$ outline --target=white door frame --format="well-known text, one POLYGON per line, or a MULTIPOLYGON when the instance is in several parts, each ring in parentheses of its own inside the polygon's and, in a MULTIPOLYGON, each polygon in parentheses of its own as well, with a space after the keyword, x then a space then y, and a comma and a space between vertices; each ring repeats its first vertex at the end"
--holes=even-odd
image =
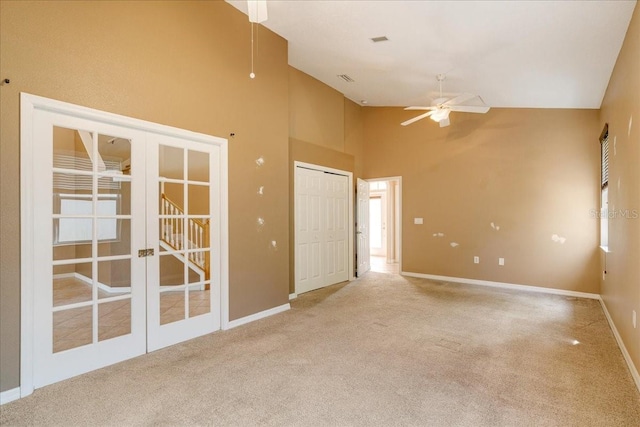
POLYGON ((33 130, 35 113, 39 110, 48 111, 155 134, 171 136, 219 146, 221 154, 219 178, 221 185, 220 199, 221 207, 220 229, 221 245, 220 261, 221 303, 221 329, 229 329, 229 294, 228 207, 228 141, 225 139, 119 115, 33 95, 21 92, 20 159, 21 263, 21 315, 20 322, 21 330, 20 353, 20 394, 22 398, 34 392, 34 341, 35 333, 34 310, 34 269, 37 263, 33 256, 35 245, 43 242, 36 242, 35 228, 33 211, 36 207, 33 191, 35 184, 37 171, 34 166, 34 151, 43 148, 36 145, 33 130))
POLYGON ((356 248, 356 272, 358 277, 362 277, 363 274, 370 270, 370 244, 369 240, 370 216, 369 207, 370 209, 369 185, 367 181, 357 177, 357 186, 356 197, 357 201, 356 208, 357 235, 356 248))
MULTIPOLYGON (((346 176, 348 179, 348 252, 348 276, 349 280, 355 280, 354 271, 354 212, 353 201, 354 195, 353 176, 352 172, 331 168, 313 164, 298 161, 294 161, 294 178, 296 168, 299 167, 346 176)), ((295 233, 295 223, 296 203, 295 198, 296 190, 296 184, 294 179, 294 249, 294 278, 298 276, 295 270, 296 261, 295 256, 295 248, 297 244, 295 233)))
MULTIPOLYGON (((389 181, 398 181, 398 215, 396 219, 398 229, 398 233, 396 237, 397 242, 397 257, 399 269, 400 273, 402 270, 402 204, 403 206, 402 197, 402 176, 393 176, 389 177, 386 177, 367 179, 366 182, 389 181)), ((387 222, 387 230, 389 226, 387 222)), ((389 200, 386 202, 391 203, 389 200)), ((394 223, 394 228, 396 225, 394 223)))

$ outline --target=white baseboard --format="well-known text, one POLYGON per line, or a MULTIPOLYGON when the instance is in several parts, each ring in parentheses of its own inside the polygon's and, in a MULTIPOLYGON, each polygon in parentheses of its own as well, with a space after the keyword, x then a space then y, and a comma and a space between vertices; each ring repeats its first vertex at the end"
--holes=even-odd
POLYGON ((513 284, 509 283, 488 281, 482 280, 461 278, 426 274, 418 273, 406 272, 402 271, 401 275, 405 276, 421 278, 440 281, 459 283, 485 286, 526 291, 560 295, 592 299, 600 299, 600 295, 598 294, 542 287, 526 285, 513 284))
POLYGON ((632 360, 630 355, 627 350, 621 337, 614 323, 602 298, 599 298, 601 305, 610 327, 614 335, 620 349, 631 373, 633 379, 637 388, 640 392, 640 375, 632 360))
POLYGON ((16 400, 20 398, 21 396, 20 388, 18 387, 13 389, 12 389, 2 392, 0 392, 0 405, 4 405, 5 404, 16 400))
POLYGON ((286 311, 290 309, 290 304, 288 303, 270 309, 237 319, 228 322, 225 329, 230 329, 264 318, 286 311))
POLYGON ((289 295, 289 300, 292 300, 297 298, 297 294, 296 293, 292 293, 290 294, 289 295))

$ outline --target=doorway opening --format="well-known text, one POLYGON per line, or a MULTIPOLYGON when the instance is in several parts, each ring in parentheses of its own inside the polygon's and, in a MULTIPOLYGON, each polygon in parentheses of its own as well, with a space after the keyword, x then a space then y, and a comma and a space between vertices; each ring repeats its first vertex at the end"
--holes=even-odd
POLYGON ((369 186, 369 235, 370 265, 372 271, 399 274, 401 259, 401 177, 393 177, 368 180, 369 186))

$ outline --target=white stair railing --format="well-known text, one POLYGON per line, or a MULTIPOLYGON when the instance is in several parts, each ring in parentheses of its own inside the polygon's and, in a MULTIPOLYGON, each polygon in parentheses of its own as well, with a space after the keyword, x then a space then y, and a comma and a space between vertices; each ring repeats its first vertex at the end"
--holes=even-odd
MULTIPOLYGON (((192 249, 199 249, 207 247, 206 242, 208 234, 208 222, 193 218, 186 218, 186 227, 184 227, 185 223, 184 212, 178 205, 162 194, 160 214, 161 216, 161 240, 175 250, 180 251, 192 249), (186 238, 184 235, 185 231, 187 234, 186 238)), ((207 262, 204 251, 188 252, 188 259, 199 268, 208 274, 207 262)))

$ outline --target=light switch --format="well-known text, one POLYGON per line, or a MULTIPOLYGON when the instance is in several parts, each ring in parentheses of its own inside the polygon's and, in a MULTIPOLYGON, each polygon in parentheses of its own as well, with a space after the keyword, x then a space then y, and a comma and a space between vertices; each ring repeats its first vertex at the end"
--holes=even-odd
POLYGON ((414 224, 422 225, 423 223, 423 218, 414 218, 414 224))

